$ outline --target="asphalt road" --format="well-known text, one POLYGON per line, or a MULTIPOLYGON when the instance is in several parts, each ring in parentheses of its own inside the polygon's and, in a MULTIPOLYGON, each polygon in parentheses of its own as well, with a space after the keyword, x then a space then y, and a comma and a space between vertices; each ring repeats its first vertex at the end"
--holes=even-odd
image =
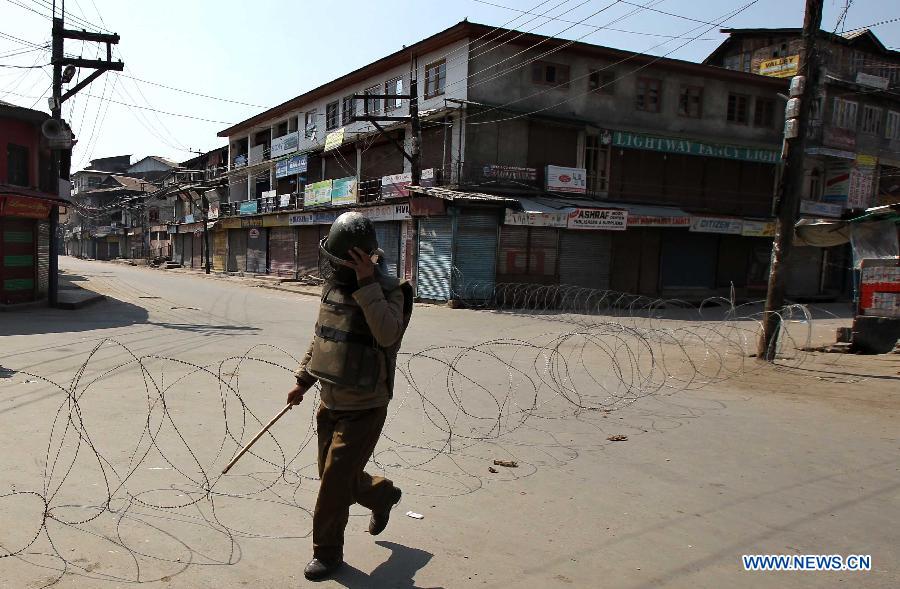
MULTIPOLYGON (((900 366, 895 355, 864 358, 786 351, 782 368, 761 367, 732 347, 750 326, 683 319, 650 323, 615 321, 588 329, 554 318, 418 305, 404 343, 404 369, 372 470, 387 473, 405 492, 385 534, 374 539, 365 532, 369 514, 355 507, 347 532, 344 570, 322 587, 886 587, 900 586, 900 441, 898 435, 900 366), (873 558, 870 572, 745 572, 742 554, 864 554, 873 558), (493 466, 496 459, 516 462, 517 467, 493 466)), ((282 407, 296 359, 310 340, 318 299, 186 274, 63 258, 60 266, 75 280, 110 298, 79 311, 36 309, 0 315, 0 557, 2 587, 180 587, 307 587, 301 572, 310 555, 311 511, 317 487, 312 439, 313 397, 294 409, 224 478, 217 474, 240 444, 282 407)), ((824 341, 841 322, 821 319, 814 326, 815 341, 824 341)))

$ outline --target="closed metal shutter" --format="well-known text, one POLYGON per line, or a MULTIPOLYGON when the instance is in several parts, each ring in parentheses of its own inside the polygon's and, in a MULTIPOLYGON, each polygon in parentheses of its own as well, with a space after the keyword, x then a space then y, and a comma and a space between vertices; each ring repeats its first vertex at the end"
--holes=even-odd
POLYGON ((34 258, 35 250, 35 223, 30 220, 11 218, 0 218, 0 302, 10 304, 30 301, 34 300, 36 287, 35 278, 36 263, 34 258))
POLYGON ((184 264, 184 244, 180 234, 172 234, 173 250, 173 261, 180 264, 184 264))
POLYGON ((318 266, 318 254, 320 227, 315 225, 311 226, 303 226, 299 228, 298 237, 298 257, 297 266, 298 276, 315 275, 319 275, 318 266))
POLYGON ((455 295, 470 299, 489 298, 493 293, 496 271, 498 228, 498 219, 495 214, 463 211, 457 221, 457 228, 454 243, 454 255, 455 271, 453 275, 455 295))
POLYGON ((713 289, 715 282, 719 236, 714 234, 695 233, 682 230, 663 231, 661 246, 661 285, 663 289, 713 289))
POLYGON ((227 231, 217 231, 212 233, 213 249, 213 256, 212 260, 213 264, 213 269, 218 272, 224 272, 226 268, 226 261, 228 241, 227 231))
POLYGON ((191 264, 193 268, 199 268, 203 267, 203 255, 204 251, 203 244, 203 233, 198 234, 193 234, 192 241, 192 262, 191 264))
POLYGON ((497 271, 498 281, 543 284, 555 283, 556 279, 559 231, 553 228, 517 226, 502 225, 500 229, 499 253, 497 271))
POLYGON ((265 273, 267 266, 266 262, 267 254, 267 229, 263 228, 256 228, 256 237, 252 237, 253 229, 246 230, 248 235, 247 244, 247 272, 261 274, 265 273))
POLYGON ((451 219, 447 217, 436 217, 434 218, 424 218, 419 221, 419 248, 417 282, 417 296, 421 298, 439 300, 448 300, 450 296, 450 287, 452 256, 452 246, 451 219))
POLYGON ((786 291, 788 296, 797 297, 806 297, 818 295, 820 291, 823 248, 808 246, 799 246, 791 250, 787 265, 786 291))
POLYGON ((112 260, 119 257, 119 242, 117 239, 116 241, 108 242, 108 259, 112 260))
POLYGON ((233 229, 228 231, 228 266, 227 271, 232 272, 242 272, 246 269, 247 246, 247 229, 233 229))
POLYGON ((37 222, 37 293, 39 297, 47 295, 49 284, 49 267, 50 245, 50 222, 42 221, 37 222))
POLYGON ((398 269, 400 253, 400 222, 396 221, 390 221, 386 222, 374 222, 379 247, 385 252, 385 261, 387 266, 388 274, 394 277, 398 276, 398 269))
POLYGON ((289 276, 293 277, 295 274, 296 232, 293 227, 277 227, 271 229, 269 235, 269 269, 270 273, 281 276, 289 276))
POLYGON ((601 231, 581 230, 583 231, 564 230, 560 237, 559 268, 560 284, 578 286, 596 289, 609 289, 611 256, 611 238, 608 233, 601 231))

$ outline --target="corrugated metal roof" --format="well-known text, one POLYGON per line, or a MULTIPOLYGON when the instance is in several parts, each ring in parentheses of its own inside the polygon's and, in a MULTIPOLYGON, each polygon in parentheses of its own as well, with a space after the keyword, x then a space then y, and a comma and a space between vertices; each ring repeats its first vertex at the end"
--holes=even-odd
POLYGON ((456 201, 465 202, 481 202, 502 205, 511 206, 517 209, 521 207, 518 199, 507 197, 483 193, 456 190, 442 187, 433 187, 409 186, 410 192, 443 199, 452 202, 456 201))

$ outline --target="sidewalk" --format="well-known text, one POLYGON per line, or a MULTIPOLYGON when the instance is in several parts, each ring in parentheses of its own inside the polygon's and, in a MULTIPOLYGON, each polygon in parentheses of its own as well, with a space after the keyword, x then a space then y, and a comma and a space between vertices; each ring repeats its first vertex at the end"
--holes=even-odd
POLYGON ((59 288, 57 300, 57 308, 68 310, 76 310, 86 306, 106 299, 105 295, 102 295, 93 291, 74 284, 74 277, 63 272, 59 273, 59 288))
POLYGON ((311 284, 310 281, 306 281, 274 276, 250 274, 213 272, 207 275, 204 269, 188 268, 166 268, 162 267, 156 268, 145 266, 145 267, 170 273, 182 273, 207 278, 242 283, 246 285, 303 295, 319 297, 321 293, 321 286, 317 284, 311 284))

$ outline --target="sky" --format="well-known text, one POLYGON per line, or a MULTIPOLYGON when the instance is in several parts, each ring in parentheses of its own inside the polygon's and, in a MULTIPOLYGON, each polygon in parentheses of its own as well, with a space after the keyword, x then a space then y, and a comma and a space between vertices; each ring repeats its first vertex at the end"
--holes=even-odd
MULTIPOLYGON (((67 28, 92 27, 122 36, 114 56, 126 62, 123 74, 107 73, 64 104, 63 114, 79 139, 73 153, 73 171, 82 168, 93 158, 132 153, 134 161, 151 154, 181 161, 194 157, 191 151, 204 151, 226 144, 216 134, 225 128, 466 19, 474 22, 699 62, 725 38, 714 24, 737 12, 723 27, 802 27, 804 0, 593 0, 395 0, 327 2, 300 0, 66 0, 67 28)), ((52 0, 0 0, 0 100, 46 111, 52 71, 49 50, 35 48, 49 43, 52 0)), ((872 29, 886 46, 900 50, 900 4, 885 0, 853 0, 844 20, 839 21, 847 0, 825 0, 823 30, 850 30, 897 18, 872 29)), ((97 45, 66 40, 66 53, 94 60, 97 45)))

